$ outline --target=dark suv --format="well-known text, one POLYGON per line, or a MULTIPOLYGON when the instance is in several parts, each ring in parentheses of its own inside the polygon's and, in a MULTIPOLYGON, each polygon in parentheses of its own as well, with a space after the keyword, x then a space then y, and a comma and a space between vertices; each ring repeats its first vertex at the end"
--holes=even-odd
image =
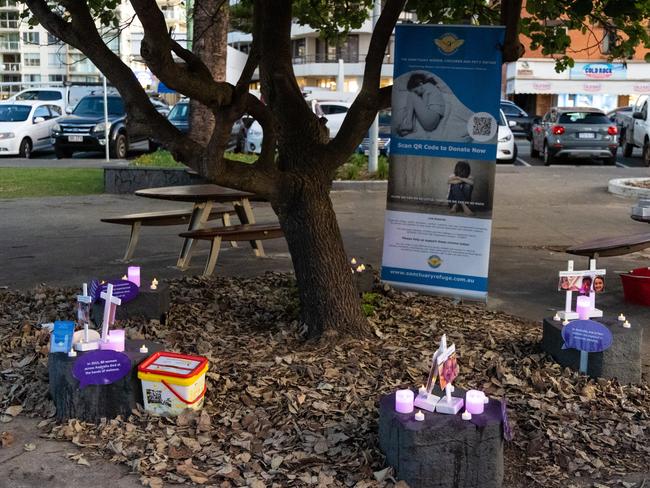
MULTIPOLYGON (((52 130, 52 140, 57 158, 69 158, 74 152, 89 151, 103 151, 106 143, 105 136, 104 103, 104 95, 89 95, 80 100, 70 115, 60 118, 52 130)), ((108 132, 110 157, 120 159, 124 159, 127 155, 129 144, 147 139, 144 134, 135 134, 126 130, 126 113, 122 97, 110 95, 107 98, 109 131, 108 132)))

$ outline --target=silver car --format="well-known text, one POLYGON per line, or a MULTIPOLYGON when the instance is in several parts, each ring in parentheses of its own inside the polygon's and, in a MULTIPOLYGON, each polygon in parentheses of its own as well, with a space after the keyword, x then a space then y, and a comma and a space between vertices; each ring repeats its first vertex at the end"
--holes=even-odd
POLYGON ((618 145, 618 130, 615 124, 600 110, 591 108, 554 107, 544 115, 543 119, 532 127, 531 153, 532 157, 542 157, 545 165, 549 165, 561 157, 586 159, 591 158, 602 159, 605 164, 614 165, 616 161, 616 153, 618 145))

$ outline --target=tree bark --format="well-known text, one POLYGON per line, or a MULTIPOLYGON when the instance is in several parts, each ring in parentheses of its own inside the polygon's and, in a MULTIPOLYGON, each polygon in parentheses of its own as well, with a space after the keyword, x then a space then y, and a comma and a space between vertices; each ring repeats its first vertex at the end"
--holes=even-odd
POLYGON ((369 330, 368 322, 362 314, 357 291, 353 281, 351 269, 347 259, 339 227, 329 194, 329 182, 323 182, 300 175, 292 180, 272 203, 286 237, 293 264, 299 292, 301 321, 307 325, 309 338, 347 336, 360 337, 366 335, 369 330))
MULTIPOLYGON (((216 81, 226 81, 227 36, 229 21, 229 11, 227 2, 216 2, 212 0, 194 0, 192 50, 201 60, 205 64, 216 81)), ((215 119, 211 109, 195 100, 190 100, 190 113, 189 136, 202 144, 208 143, 215 127, 215 119)))

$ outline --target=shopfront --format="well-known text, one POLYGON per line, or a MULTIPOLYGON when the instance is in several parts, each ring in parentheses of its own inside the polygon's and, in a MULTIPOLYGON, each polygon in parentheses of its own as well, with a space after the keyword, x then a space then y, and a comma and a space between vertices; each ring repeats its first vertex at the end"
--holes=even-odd
POLYGON ((630 105, 639 95, 650 94, 650 65, 644 62, 612 63, 596 61, 578 62, 571 68, 559 73, 555 72, 555 64, 553 60, 540 60, 522 59, 506 65, 505 95, 530 113, 542 115, 552 106, 577 106, 598 108, 606 112, 620 106, 630 105))

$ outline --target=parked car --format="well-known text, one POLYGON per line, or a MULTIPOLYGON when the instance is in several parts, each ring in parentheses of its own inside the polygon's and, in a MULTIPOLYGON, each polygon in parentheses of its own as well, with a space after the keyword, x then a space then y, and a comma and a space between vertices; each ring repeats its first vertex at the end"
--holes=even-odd
POLYGON ((648 111, 648 95, 643 95, 638 98, 634 106, 632 107, 631 116, 627 116, 623 113, 618 115, 621 121, 620 134, 620 144, 623 149, 623 155, 627 157, 631 156, 633 151, 634 147, 642 148, 642 157, 646 166, 650 166, 650 121, 648 111))
POLYGON ((92 86, 74 85, 67 87, 48 87, 32 88, 21 91, 9 98, 8 101, 46 101, 59 106, 63 112, 68 110, 71 111, 78 101, 85 96, 89 95, 96 91, 96 87, 92 86))
POLYGON ((511 130, 515 136, 524 136, 530 140, 531 134, 531 129, 535 116, 530 116, 522 109, 513 102, 508 100, 501 100, 500 104, 500 108, 504 113, 508 121, 514 121, 515 125, 511 127, 511 130))
MULTIPOLYGON (((233 125, 228 143, 227 150, 235 152, 242 152, 244 148, 246 137, 246 132, 253 120, 251 116, 244 116, 236 121, 233 125)), ((189 121, 190 105, 189 100, 183 99, 174 105, 167 116, 168 120, 181 132, 185 134, 189 133, 189 121)), ((157 140, 150 140, 149 144, 150 150, 154 150, 165 145, 157 140)))
POLYGON ((322 111, 327 120, 326 124, 330 132, 330 138, 336 137, 351 105, 349 102, 337 101, 320 101, 319 103, 322 111))
POLYGON ((30 158, 33 151, 51 148, 50 132, 62 113, 59 106, 51 103, 35 101, 25 101, 23 102, 6 102, 0 103, 0 155, 18 155, 24 158, 30 158))
POLYGON ((170 114, 170 109, 169 105, 162 100, 157 98, 151 97, 149 99, 152 104, 156 110, 164 116, 166 117, 170 114))
POLYGON ((508 121, 502 110, 499 111, 498 128, 497 162, 514 163, 516 160, 518 151, 514 136, 512 132, 510 124, 515 125, 514 121, 508 121))
POLYGON ((606 165, 614 165, 616 161, 616 155, 618 144, 617 135, 618 131, 616 127, 603 111, 594 108, 554 107, 546 113, 540 123, 532 128, 531 155, 536 158, 541 154, 545 165, 551 165, 558 157, 580 158, 578 159, 593 158, 602 159, 606 165))
MULTIPOLYGON (((104 111, 104 95, 90 95, 81 99, 69 116, 62 117, 52 129, 52 139, 57 158, 69 158, 73 153, 83 151, 103 151, 106 145, 104 111)), ((111 157, 121 159, 126 158, 130 143, 147 140, 147 136, 143 133, 135 133, 127 129, 126 120, 127 116, 122 98, 115 95, 108 95, 107 101, 109 132, 109 149, 111 157)))
MULTIPOLYGON (((378 148, 380 155, 388 156, 390 153, 391 129, 391 110, 383 110, 379 112, 379 125, 378 148)), ((370 143, 369 132, 357 148, 357 152, 367 155, 369 154, 369 145, 370 143)))

